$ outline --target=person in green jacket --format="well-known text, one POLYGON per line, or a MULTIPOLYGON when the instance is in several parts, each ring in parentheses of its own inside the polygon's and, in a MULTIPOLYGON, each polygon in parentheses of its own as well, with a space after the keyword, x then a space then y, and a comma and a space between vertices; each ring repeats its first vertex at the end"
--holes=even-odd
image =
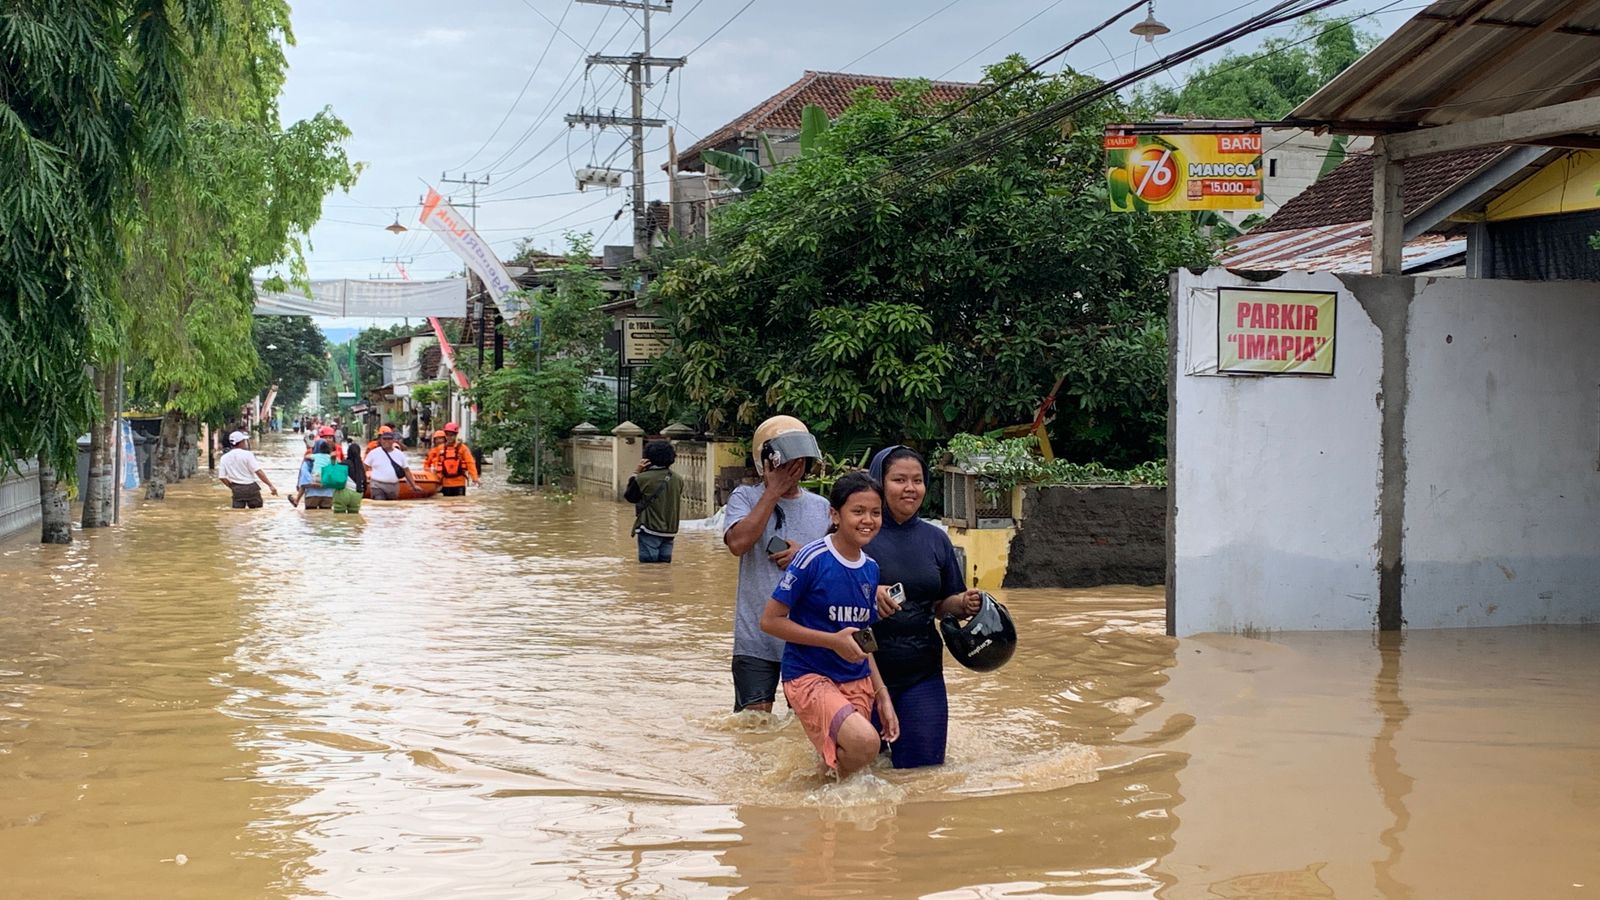
POLYGON ((624 493, 624 499, 636 506, 636 515, 633 531, 638 543, 638 558, 640 563, 671 563, 674 540, 679 527, 679 510, 684 480, 670 469, 677 455, 669 441, 657 440, 646 443, 636 474, 631 477, 624 493))

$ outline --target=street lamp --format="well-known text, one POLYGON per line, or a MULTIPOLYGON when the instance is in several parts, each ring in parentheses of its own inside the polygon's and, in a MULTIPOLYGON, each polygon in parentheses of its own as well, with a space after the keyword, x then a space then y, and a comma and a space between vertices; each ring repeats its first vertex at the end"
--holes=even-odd
POLYGON ((386 230, 396 235, 406 232, 408 228, 400 223, 398 219, 398 208, 395 208, 395 221, 390 225, 385 227, 386 230))
POLYGON ((1142 37, 1148 43, 1152 43, 1157 36, 1170 33, 1170 28, 1155 18, 1154 13, 1154 1, 1150 0, 1147 7, 1147 15, 1146 19, 1134 25, 1130 30, 1132 34, 1142 37))

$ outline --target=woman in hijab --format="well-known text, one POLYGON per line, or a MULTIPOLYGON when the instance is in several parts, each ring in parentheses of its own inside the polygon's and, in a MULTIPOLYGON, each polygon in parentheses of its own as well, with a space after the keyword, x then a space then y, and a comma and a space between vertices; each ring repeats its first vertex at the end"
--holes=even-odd
POLYGON ((889 750, 896 769, 944 764, 949 707, 942 673, 943 649, 936 622, 944 616, 968 617, 977 611, 982 593, 967 589, 949 537, 943 530, 917 516, 927 492, 929 473, 925 459, 911 448, 896 445, 880 451, 871 462, 871 474, 884 487, 885 507, 881 530, 865 550, 880 566, 879 613, 883 618, 873 628, 879 648, 874 656, 899 718, 902 733, 889 750), (897 604, 889 589, 897 584, 904 590, 897 604))

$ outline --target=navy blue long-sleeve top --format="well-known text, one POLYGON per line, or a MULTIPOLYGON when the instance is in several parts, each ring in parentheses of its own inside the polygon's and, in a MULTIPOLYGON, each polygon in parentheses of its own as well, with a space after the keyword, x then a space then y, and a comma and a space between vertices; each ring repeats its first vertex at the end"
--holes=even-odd
POLYGON ((880 532, 864 549, 879 565, 881 585, 903 584, 906 594, 900 611, 872 626, 880 648, 874 656, 884 681, 891 690, 902 689, 942 671, 943 649, 936 622, 936 607, 943 599, 967 589, 948 534, 916 516, 901 524, 886 512, 880 532))

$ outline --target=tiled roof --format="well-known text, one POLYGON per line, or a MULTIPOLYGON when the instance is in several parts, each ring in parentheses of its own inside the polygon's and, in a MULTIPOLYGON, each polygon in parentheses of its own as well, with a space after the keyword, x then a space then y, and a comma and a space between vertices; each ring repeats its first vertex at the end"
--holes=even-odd
MULTIPOLYGON (((807 70, 801 79, 717 130, 678 155, 680 168, 697 167, 700 151, 717 148, 750 132, 797 132, 801 126, 801 112, 808 105, 820 106, 831 119, 839 116, 850 106, 854 92, 863 87, 871 87, 880 99, 889 100, 895 95, 899 84, 913 79, 905 79, 807 70)), ((979 85, 968 83, 933 81, 930 86, 929 99, 936 105, 958 100, 979 85)))
MULTIPOLYGON (((1251 233, 1306 228, 1319 228, 1371 220, 1373 212, 1373 184, 1372 155, 1353 156, 1286 203, 1251 233)), ((1502 145, 1411 158, 1404 162, 1403 202, 1407 214, 1420 209, 1509 149, 1502 145)))

